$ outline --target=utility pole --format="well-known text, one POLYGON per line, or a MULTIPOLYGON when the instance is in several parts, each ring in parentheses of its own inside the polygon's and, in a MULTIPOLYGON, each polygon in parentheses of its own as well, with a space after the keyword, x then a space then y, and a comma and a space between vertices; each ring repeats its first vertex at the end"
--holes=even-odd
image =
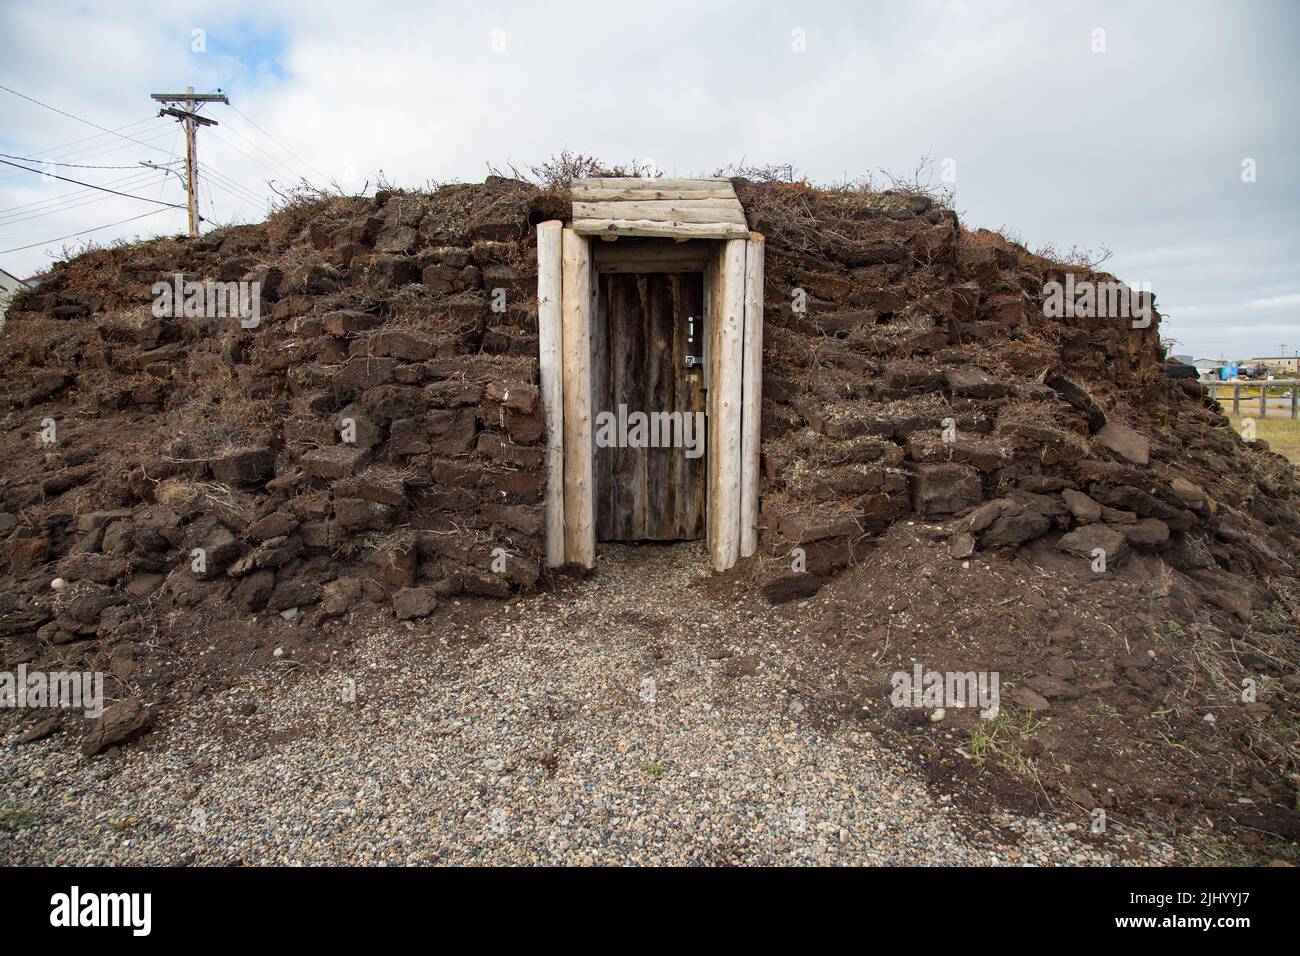
POLYGON ((185 178, 188 200, 189 235, 193 238, 198 236, 201 219, 198 203, 198 172, 196 138, 197 127, 219 125, 216 121, 196 114, 196 104, 218 102, 228 105, 230 100, 222 93, 195 93, 192 86, 187 86, 184 93, 155 93, 150 96, 155 101, 167 104, 184 103, 185 109, 170 107, 160 109, 159 114, 176 117, 184 124, 186 138, 186 174, 185 178))

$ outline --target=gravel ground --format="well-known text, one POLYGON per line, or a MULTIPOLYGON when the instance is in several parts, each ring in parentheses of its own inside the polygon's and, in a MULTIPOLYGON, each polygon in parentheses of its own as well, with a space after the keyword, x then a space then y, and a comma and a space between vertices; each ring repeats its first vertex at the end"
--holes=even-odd
POLYGON ((145 740, 108 757, 87 762, 63 735, 10 751, 0 770, 0 862, 10 864, 1025 864, 1164 863, 1174 858, 1170 847, 1117 834, 1095 844, 1074 823, 966 811, 950 794, 936 793, 858 723, 828 727, 808 718, 787 688, 795 663, 785 651, 791 618, 760 602, 712 597, 694 581, 707 574, 700 544, 603 550, 600 575, 497 609, 475 626, 449 626, 447 617, 410 628, 389 623, 356 636, 352 657, 363 664, 309 673, 288 663, 186 707, 145 740))

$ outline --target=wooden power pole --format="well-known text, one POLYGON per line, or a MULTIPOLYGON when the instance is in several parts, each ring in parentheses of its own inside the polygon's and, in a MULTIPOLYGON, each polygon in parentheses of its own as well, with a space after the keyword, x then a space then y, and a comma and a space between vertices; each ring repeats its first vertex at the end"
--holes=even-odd
POLYGON ((211 102, 230 103, 223 93, 195 93, 192 86, 187 86, 184 93, 155 93, 150 96, 155 101, 167 104, 184 103, 184 110, 170 106, 159 110, 159 116, 166 115, 175 117, 183 123, 186 136, 186 174, 185 179, 188 201, 189 236, 198 237, 201 218, 199 213, 196 133, 197 127, 219 125, 217 121, 198 115, 195 111, 196 105, 211 102))

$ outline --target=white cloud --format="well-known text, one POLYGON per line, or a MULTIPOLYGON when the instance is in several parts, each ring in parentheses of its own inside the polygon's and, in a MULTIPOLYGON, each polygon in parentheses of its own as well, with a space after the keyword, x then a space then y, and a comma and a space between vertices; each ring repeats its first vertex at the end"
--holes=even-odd
POLYGON ((1247 304, 1251 309, 1269 309, 1281 307, 1295 307, 1300 306, 1300 292, 1249 300, 1247 304))
MULTIPOLYGON (((380 171, 400 184, 481 179, 490 164, 533 164, 566 147, 618 162, 650 157, 671 174, 705 173, 738 160, 795 164, 823 182, 878 169, 911 170, 923 153, 957 162, 957 203, 970 226, 1010 226, 1031 245, 1111 247, 1115 273, 1154 285, 1172 335, 1209 347, 1215 321, 1241 323, 1241 347, 1275 349, 1276 334, 1242 318, 1243 303, 1284 298, 1294 289, 1300 252, 1297 104, 1300 70, 1292 52, 1300 8, 1284 2, 1238 7, 1193 2, 1170 7, 1116 3, 662 3, 593 7, 586 3, 319 2, 274 6, 249 0, 147 3, 124 16, 120 4, 101 1, 66 9, 33 4, 14 9, 0 42, 6 84, 110 128, 150 117, 149 92, 184 85, 227 88, 236 107, 303 159, 288 155, 230 109, 208 109, 223 126, 200 133, 200 160, 222 176, 210 187, 217 221, 262 217, 239 187, 267 196, 266 180, 293 172, 358 188, 380 171), (206 29, 210 52, 190 55, 191 29, 206 29), (1257 160, 1258 182, 1240 182, 1241 158, 1257 160), (1092 29, 1107 30, 1107 53, 1091 53, 1092 29), (806 31, 807 51, 791 50, 793 29, 806 31), (504 31, 505 51, 493 52, 494 29, 504 31)), ((0 92, 0 151, 33 157, 94 130, 0 92)), ((24 221, 0 211, 0 250, 139 215, 143 203, 91 194, 88 206, 24 221)), ((0 210, 65 194, 76 187, 0 178, 0 210)), ((184 214, 169 210, 92 238, 183 229, 184 214)), ((174 127, 156 119, 131 133, 166 152, 173 149, 174 127)), ((87 162, 129 164, 166 157, 144 146, 126 147, 87 162)), ((40 248, 0 256, 9 271, 33 272, 49 261, 40 248)), ((174 179, 139 193, 178 202, 182 195, 174 179)), ((118 174, 83 170, 90 182, 118 174)))

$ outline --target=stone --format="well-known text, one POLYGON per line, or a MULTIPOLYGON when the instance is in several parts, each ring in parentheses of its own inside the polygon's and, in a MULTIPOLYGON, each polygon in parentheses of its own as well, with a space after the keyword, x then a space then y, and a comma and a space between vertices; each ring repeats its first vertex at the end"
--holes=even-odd
POLYGON ((134 526, 130 520, 116 520, 105 528, 101 545, 102 550, 108 554, 120 556, 128 554, 132 546, 134 526))
POLYGON ((1129 554, 1129 546, 1124 536, 1105 524, 1094 523, 1082 526, 1062 536, 1056 545, 1058 550, 1091 560, 1094 558, 1093 552, 1099 548, 1104 552, 1107 566, 1116 566, 1129 554))
POLYGON ((1150 444, 1147 438, 1135 430, 1118 422, 1113 421, 1108 423, 1097 432, 1097 439, 1102 445, 1130 463, 1141 466, 1148 466, 1150 458, 1150 444))
POLYGON ((223 526, 217 525, 202 539, 199 545, 205 552, 206 571, 196 576, 201 577, 214 575, 239 557, 242 551, 242 546, 232 533, 223 526))
POLYGON ((17 575, 44 564, 49 555, 49 542, 43 538, 15 538, 6 542, 4 548, 6 559, 11 573, 17 575))
POLYGON ((359 476, 339 482, 334 488, 335 494, 341 497, 357 498, 394 507, 400 507, 406 504, 405 481, 401 472, 392 468, 372 467, 359 476))
POLYGON ((58 566, 60 574, 71 581, 90 581, 100 584, 110 584, 124 575, 128 567, 127 559, 119 556, 99 554, 81 554, 67 557, 60 561, 58 566))
POLYGON ((1106 524, 1124 526, 1135 524, 1137 520, 1137 516, 1134 512, 1118 510, 1107 506, 1101 506, 1101 518, 1106 524))
POLYGON ((432 588, 412 587, 406 587, 401 589, 394 595, 393 602, 394 613, 397 619, 402 621, 425 617, 433 613, 438 604, 436 593, 432 588))
POLYGON ((1155 547, 1169 540, 1170 534, 1168 526, 1163 522, 1154 518, 1143 518, 1132 525, 1121 528, 1121 532, 1130 545, 1137 547, 1155 547))
POLYGON ((315 449, 303 455, 301 461, 304 473, 310 477, 330 480, 348 477, 357 473, 366 461, 368 454, 365 449, 349 445, 338 445, 315 449))
POLYGON ((472 408, 459 408, 457 409, 435 409, 430 411, 425 418, 427 425, 428 447, 432 453, 444 455, 458 455, 469 451, 474 447, 477 430, 477 416, 472 408))
POLYGON ((918 464, 912 480, 912 498, 914 510, 923 515, 936 515, 951 514, 980 502, 982 498, 982 489, 978 474, 975 470, 967 466, 949 463, 918 464))
POLYGON ((123 595, 110 591, 93 591, 79 595, 70 601, 65 612, 67 617, 78 624, 86 625, 96 623, 106 608, 125 603, 126 599, 123 595))
POLYGON ((1102 509, 1098 503, 1085 493, 1072 489, 1066 489, 1061 492, 1062 497, 1078 525, 1090 524, 1100 520, 1102 509))
POLYGON ((274 476, 275 455, 269 448, 246 447, 231 450, 212 460, 210 464, 214 477, 219 481, 232 486, 245 486, 257 484, 274 476))
POLYGON ((131 517, 132 512, 128 509, 114 509, 89 512, 78 516, 75 527, 78 532, 85 534, 103 528, 111 522, 131 517))
POLYGON ((299 527, 300 522, 291 515, 281 511, 275 511, 253 522, 245 532, 247 538, 255 542, 261 542, 293 532, 299 527))
POLYGON ((253 613, 264 609, 274 589, 275 583, 275 573, 268 569, 259 569, 244 577, 236 587, 232 596, 237 605, 246 612, 253 613))
POLYGON ((1051 519, 1040 512, 1018 508, 1000 515, 980 536, 981 546, 985 548, 1017 547, 1046 533, 1051 527, 1051 519))
POLYGON ((383 319, 377 316, 354 310, 339 310, 322 316, 322 328, 327 334, 338 337, 342 337, 368 330, 378 325, 383 319))
POLYGON ((437 350, 437 343, 431 337, 405 329, 382 329, 371 336, 368 344, 372 355, 398 358, 408 361, 420 361, 433 357, 437 350))
POLYGON ((61 727, 62 717, 55 713, 38 721, 26 729, 19 737, 17 741, 18 745, 24 745, 38 741, 52 735, 61 727))
POLYGON ((127 586, 127 590, 130 595, 137 598, 145 598, 161 587, 165 580, 164 574, 149 572, 141 572, 133 574, 127 586))
POLYGON ((478 434, 476 447, 479 454, 493 461, 511 465, 518 468, 537 469, 542 466, 544 451, 539 447, 519 445, 509 441, 498 433, 485 431, 478 434))
POLYGON ((375 252, 395 254, 405 254, 413 251, 418 240, 418 230, 412 226, 406 225, 395 225, 386 228, 375 238, 374 245, 375 252))
POLYGON ((489 382, 484 391, 484 395, 489 401, 497 402, 506 407, 525 413, 531 413, 537 408, 540 396, 538 386, 516 382, 489 382))
POLYGON ((1171 483, 1171 487, 1175 495, 1193 511, 1203 512, 1208 502, 1208 496, 1202 487, 1181 477, 1174 477, 1171 483))
POLYGON ((982 399, 1004 397, 1010 388, 1003 382, 979 369, 972 366, 947 369, 945 379, 949 389, 954 395, 982 399))
POLYGON ((400 588, 413 586, 416 580, 418 557, 417 549, 414 542, 405 540, 391 543, 385 547, 378 548, 371 552, 369 563, 374 578, 385 584, 400 588))
POLYGON ((1010 691, 1009 697, 1012 703, 1031 713, 1038 713, 1050 710, 1051 705, 1047 699, 1037 692, 1027 687, 1016 687, 1010 691))
POLYGON ((949 554, 954 559, 961 560, 969 557, 975 552, 975 540, 973 535, 968 532, 958 532, 949 539, 949 554))
POLYGON ((967 521, 967 529, 974 533, 978 533, 989 527, 995 520, 1014 507, 1011 502, 1004 499, 995 499, 984 504, 971 513, 967 521))
POLYGON ((347 613, 362 598, 362 586, 360 581, 354 578, 340 578, 325 585, 322 592, 322 611, 327 616, 340 616, 347 613))
POLYGON ((396 517, 393 507, 381 503, 359 498, 339 498, 334 503, 334 513, 339 526, 348 531, 367 530, 384 531, 395 523, 396 517))
POLYGON ((1097 433, 1108 423, 1104 412, 1087 391, 1081 385, 1062 375, 1050 375, 1045 380, 1045 384, 1054 390, 1068 403, 1087 417, 1090 432, 1097 433))
POLYGON ((320 588, 314 583, 298 579, 290 579, 277 583, 265 604, 268 611, 283 612, 291 608, 300 608, 320 601, 320 588))
POLYGON ((360 392, 393 381, 397 359, 362 355, 351 358, 335 375, 334 385, 337 392, 360 392))
POLYGON ((149 727, 151 716, 149 710, 136 698, 128 698, 106 708, 101 715, 92 725, 82 742, 81 751, 87 756, 93 755, 113 745, 123 742, 149 727))

